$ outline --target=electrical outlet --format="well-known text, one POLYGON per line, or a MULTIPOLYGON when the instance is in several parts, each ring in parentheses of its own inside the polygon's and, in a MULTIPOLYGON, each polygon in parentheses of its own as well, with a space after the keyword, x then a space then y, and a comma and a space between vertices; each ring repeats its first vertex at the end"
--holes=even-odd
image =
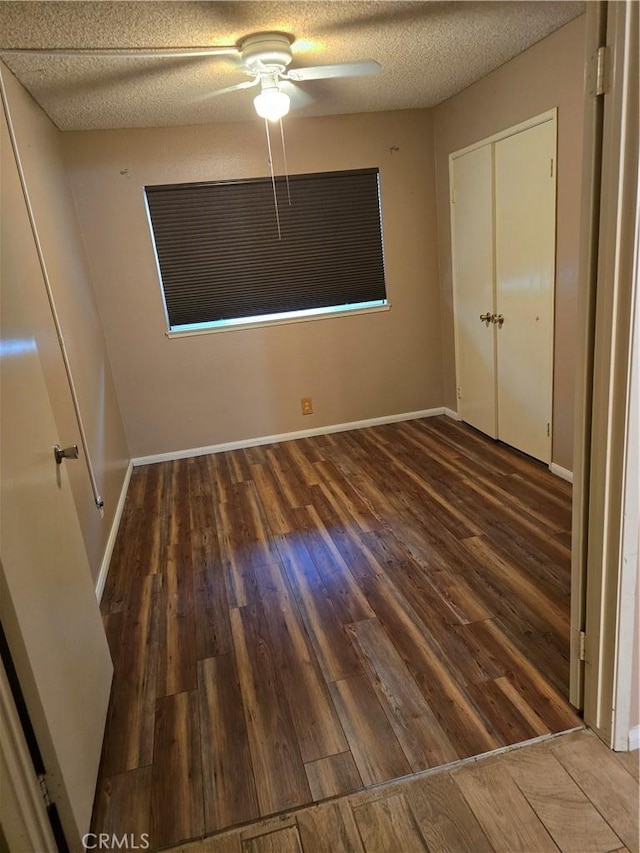
POLYGON ((303 415, 308 415, 313 414, 313 406, 311 397, 304 397, 300 399, 301 407, 301 411, 303 415))

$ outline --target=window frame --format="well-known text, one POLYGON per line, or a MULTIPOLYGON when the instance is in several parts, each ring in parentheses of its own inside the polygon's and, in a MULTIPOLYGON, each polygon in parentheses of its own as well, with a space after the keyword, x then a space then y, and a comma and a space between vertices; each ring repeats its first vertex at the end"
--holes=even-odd
POLYGON ((148 189, 199 187, 212 185, 263 184, 271 183, 269 176, 241 179, 227 179, 211 181, 180 182, 175 184, 145 185, 143 191, 145 209, 166 325, 165 335, 169 338, 177 338, 212 334, 319 320, 352 317, 389 311, 392 307, 388 291, 380 174, 379 166, 354 169, 315 173, 301 173, 289 177, 304 179, 368 173, 375 173, 377 188, 377 210, 380 233, 380 250, 385 298, 359 302, 275 312, 259 315, 171 325, 170 316, 156 241, 156 235, 148 197, 148 189))

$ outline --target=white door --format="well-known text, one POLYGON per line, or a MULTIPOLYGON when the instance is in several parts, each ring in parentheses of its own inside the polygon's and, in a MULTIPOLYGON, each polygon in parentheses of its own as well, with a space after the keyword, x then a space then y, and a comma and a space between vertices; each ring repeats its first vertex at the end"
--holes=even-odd
POLYGON ((497 345, 498 435, 502 441, 544 462, 551 462, 551 428, 553 365, 555 244, 555 156, 556 144, 555 121, 548 121, 495 143, 495 210, 497 345))
POLYGON ((493 184, 492 145, 487 145, 453 159, 451 174, 453 191, 451 211, 453 272, 456 325, 457 392, 460 417, 466 422, 492 437, 497 438, 494 326, 490 319, 494 311, 493 204, 493 184))
POLYGON ((458 403, 460 418, 479 430, 547 463, 551 462, 551 437, 553 369, 555 238, 555 169, 556 123, 554 116, 529 127, 504 132, 500 137, 451 157, 451 218, 458 403))
POLYGON ((57 467, 53 454, 53 444, 74 444, 78 436, 58 436, 44 377, 42 358, 55 358, 50 342, 56 338, 3 113, 0 144, 1 160, 0 186, 3 207, 19 213, 1 217, 0 308, 0 615, 47 771, 47 784, 58 809, 70 849, 81 850, 81 836, 88 831, 113 671, 65 465, 83 463, 68 461, 57 467), (48 318, 51 328, 42 330, 42 322, 48 318))

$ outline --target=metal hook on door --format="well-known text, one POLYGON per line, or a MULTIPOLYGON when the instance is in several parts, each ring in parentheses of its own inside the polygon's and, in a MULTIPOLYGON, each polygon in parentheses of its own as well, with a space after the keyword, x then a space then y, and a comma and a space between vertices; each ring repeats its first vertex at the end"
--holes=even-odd
POLYGON ((505 317, 501 314, 494 314, 491 319, 493 323, 498 325, 499 328, 501 328, 504 322, 505 317))

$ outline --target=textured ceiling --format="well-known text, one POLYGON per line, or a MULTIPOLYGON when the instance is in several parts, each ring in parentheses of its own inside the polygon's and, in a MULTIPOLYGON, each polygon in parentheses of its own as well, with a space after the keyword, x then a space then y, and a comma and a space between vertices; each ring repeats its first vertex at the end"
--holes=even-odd
POLYGON ((108 2, 12 2, 0 0, 0 56, 61 130, 178 125, 253 120, 252 89, 217 95, 213 92, 248 79, 234 56, 146 59, 1 55, 3 48, 163 47, 193 45, 232 45, 249 33, 275 29, 295 36, 292 67, 371 59, 382 63, 383 73, 376 77, 308 81, 297 85, 291 108, 298 115, 326 115, 434 106, 477 80, 584 11, 584 2, 531 2, 437 2, 430 0, 419 2, 341 2, 251 2, 108 2))

